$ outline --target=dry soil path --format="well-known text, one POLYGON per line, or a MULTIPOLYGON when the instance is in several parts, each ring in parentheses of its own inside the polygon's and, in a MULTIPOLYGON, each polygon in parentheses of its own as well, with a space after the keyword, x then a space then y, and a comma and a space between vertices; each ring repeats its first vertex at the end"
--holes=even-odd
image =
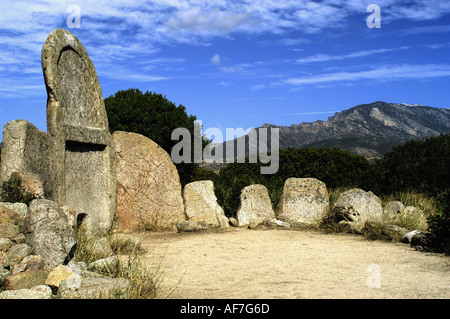
POLYGON ((176 288, 170 298, 185 299, 195 298, 210 299, 262 298, 267 299, 328 298, 450 298, 450 258, 439 254, 426 253, 417 251, 404 244, 378 241, 370 241, 361 236, 354 235, 332 234, 310 231, 268 230, 251 230, 234 228, 220 233, 145 233, 143 243, 147 251, 146 257, 149 263, 160 265, 164 272, 165 286, 176 288))

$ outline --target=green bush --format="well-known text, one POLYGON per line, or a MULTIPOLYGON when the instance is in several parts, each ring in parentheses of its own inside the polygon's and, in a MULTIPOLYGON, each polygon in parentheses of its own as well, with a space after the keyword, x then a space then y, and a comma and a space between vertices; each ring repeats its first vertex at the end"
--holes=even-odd
MULTIPOLYGON (((174 145, 180 142, 171 140, 172 131, 177 128, 184 128, 188 129, 193 137, 196 118, 195 116, 187 114, 185 106, 181 105, 177 106, 172 102, 168 100, 165 96, 147 91, 144 93, 137 89, 129 89, 116 92, 115 94, 104 99, 110 129, 111 133, 118 131, 124 131, 137 133, 145 136, 151 139, 170 154, 174 145)), ((183 185, 191 181, 194 177, 199 164, 193 163, 181 163, 176 165, 181 181, 183 185)), ((210 141, 203 138, 203 146, 206 146, 210 141)), ((191 144, 195 143, 192 137, 191 144)))
POLYGON ((27 192, 20 179, 10 179, 10 180, 3 182, 0 187, 0 201, 5 202, 20 203, 24 203, 28 205, 33 199, 38 198, 33 194, 27 192))

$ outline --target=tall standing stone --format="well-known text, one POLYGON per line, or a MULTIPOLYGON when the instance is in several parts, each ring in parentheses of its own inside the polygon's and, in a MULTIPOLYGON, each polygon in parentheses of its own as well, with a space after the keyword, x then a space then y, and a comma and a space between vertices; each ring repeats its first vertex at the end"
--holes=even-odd
POLYGON ((52 192, 51 198, 61 206, 66 205, 71 207, 79 214, 84 214, 87 218, 87 229, 95 233, 104 233, 111 228, 115 210, 116 198, 115 164, 112 146, 112 138, 109 132, 108 120, 101 90, 95 68, 84 47, 74 35, 64 29, 55 29, 48 37, 42 49, 42 64, 48 97, 47 102, 47 119, 49 158, 49 165, 50 169, 43 179, 52 192))
POLYGON ((117 173, 117 210, 115 220, 115 228, 124 231, 134 231, 142 229, 165 230, 175 230, 177 221, 185 220, 183 200, 181 194, 182 190, 178 172, 168 153, 158 145, 150 139, 137 133, 116 131, 113 135, 117 173))
POLYGON ((275 212, 278 219, 289 223, 293 225, 314 225, 321 221, 326 216, 329 205, 329 198, 325 183, 322 182, 314 178, 288 178, 285 182, 282 196, 275 212))

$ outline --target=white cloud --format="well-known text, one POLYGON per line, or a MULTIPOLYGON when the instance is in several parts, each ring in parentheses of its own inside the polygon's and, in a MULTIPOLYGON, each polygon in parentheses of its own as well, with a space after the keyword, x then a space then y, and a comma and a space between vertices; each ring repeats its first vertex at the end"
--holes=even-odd
POLYGON ((210 63, 216 65, 217 65, 221 63, 221 56, 218 54, 216 54, 211 58, 210 63))
POLYGON ((402 47, 389 49, 382 49, 366 50, 358 51, 342 55, 338 55, 318 54, 297 59, 296 62, 301 63, 324 62, 335 60, 342 60, 351 58, 355 58, 364 57, 376 54, 391 52, 401 50, 409 49, 411 47, 405 46, 402 47))
MULTIPOLYGON (((128 60, 135 61, 158 53, 162 44, 184 43, 205 45, 215 37, 230 37, 235 34, 256 35, 267 33, 283 35, 291 31, 302 33, 312 33, 344 27, 349 17, 355 14, 366 14, 365 10, 369 1, 345 0, 324 0, 320 2, 309 0, 238 0, 234 1, 218 0, 154 0, 150 1, 134 0, 68 0, 64 1, 50 0, 31 1, 19 0, 2 0, 2 12, 0 16, 0 49, 2 53, 0 60, 0 66, 5 74, 23 71, 37 70, 40 66, 40 51, 47 36, 53 29, 62 27, 67 29, 66 21, 70 14, 67 9, 70 4, 79 5, 81 13, 81 29, 69 29, 79 38, 98 67, 104 69, 109 65, 128 60)), ((384 24, 395 19, 426 20, 436 19, 450 13, 450 2, 433 0, 421 1, 379 0, 384 24)), ((314 60, 335 60, 373 54, 378 52, 368 50, 342 56, 325 55, 305 57, 314 60)), ((429 32, 446 32, 450 30, 448 25, 443 26, 412 28, 403 31, 410 34, 429 32)), ((279 43, 287 45, 297 45, 308 41, 300 38, 286 37, 279 43)), ((245 72, 247 67, 241 65, 222 67, 222 72, 245 72)), ((135 78, 160 79, 157 75, 143 75, 135 78)), ((220 61, 223 65, 223 57, 218 56, 210 61, 212 63, 220 61)))
POLYGON ((249 89, 253 91, 254 91, 263 89, 267 86, 263 84, 256 84, 258 85, 254 85, 249 89))
POLYGON ((450 77, 450 65, 442 64, 431 64, 415 65, 405 64, 403 65, 387 65, 377 68, 365 71, 349 72, 339 72, 323 74, 309 77, 295 77, 284 80, 283 83, 295 86, 322 84, 337 82, 347 82, 368 80, 375 81, 390 81, 397 80, 420 79, 443 77, 450 77))

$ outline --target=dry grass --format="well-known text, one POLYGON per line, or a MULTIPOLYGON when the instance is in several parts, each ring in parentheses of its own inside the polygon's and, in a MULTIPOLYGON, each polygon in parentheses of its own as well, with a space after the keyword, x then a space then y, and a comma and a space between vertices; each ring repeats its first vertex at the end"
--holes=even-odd
MULTIPOLYGON (((386 232, 386 225, 393 225, 404 228, 410 231, 414 230, 427 231, 428 227, 427 218, 438 211, 438 206, 435 199, 427 195, 414 191, 400 192, 382 198, 384 206, 391 201, 400 201, 405 207, 412 206, 419 209, 406 209, 394 216, 383 214, 382 220, 374 220, 366 221, 360 233, 371 240, 381 239, 384 240, 396 240, 399 238, 393 238, 391 234, 386 232)), ((350 188, 329 189, 329 197, 330 205, 328 217, 323 220, 319 228, 328 233, 336 233, 348 231, 348 227, 336 223, 331 216, 331 211, 338 196, 350 188)))
MULTIPOLYGON (((163 272, 159 264, 149 266, 149 262, 144 262, 139 255, 143 252, 140 248, 136 246, 130 252, 130 242, 125 242, 121 243, 116 240, 111 244, 115 251, 115 256, 118 258, 113 258, 113 263, 102 270, 96 270, 99 274, 113 278, 124 278, 130 280, 130 289, 128 292, 128 299, 157 299, 168 298, 176 287, 166 288, 163 285, 163 272), (121 255, 120 248, 127 247, 127 255, 121 255)), ((78 261, 82 261, 88 264, 99 259, 106 258, 101 253, 92 249, 89 244, 92 239, 83 230, 79 230, 77 236, 77 247, 74 254, 74 260, 78 261)))

